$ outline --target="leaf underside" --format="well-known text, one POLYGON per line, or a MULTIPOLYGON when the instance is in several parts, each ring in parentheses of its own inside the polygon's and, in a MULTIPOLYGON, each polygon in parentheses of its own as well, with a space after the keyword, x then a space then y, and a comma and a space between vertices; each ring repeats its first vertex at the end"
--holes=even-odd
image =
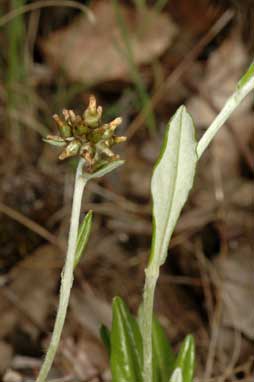
POLYGON ((149 263, 157 267, 164 263, 167 255, 167 250, 170 239, 182 209, 186 201, 193 184, 197 159, 197 155, 196 151, 197 143, 195 137, 195 128, 191 116, 182 105, 177 111, 169 123, 167 132, 165 137, 160 155, 155 167, 152 178, 151 187, 153 202, 153 231, 152 248, 149 263))

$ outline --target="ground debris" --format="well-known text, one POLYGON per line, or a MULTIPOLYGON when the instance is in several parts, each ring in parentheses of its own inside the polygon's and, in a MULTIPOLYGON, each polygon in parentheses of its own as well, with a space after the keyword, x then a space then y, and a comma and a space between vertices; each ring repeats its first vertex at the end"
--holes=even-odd
MULTIPOLYGON (((129 73, 130 69, 128 65, 128 55, 123 38, 119 29, 116 12, 111 2, 107 1, 101 1, 96 3, 93 10, 96 20, 95 24, 91 24, 86 17, 79 17, 67 28, 55 32, 42 42, 42 48, 51 65, 64 70, 67 76, 74 81, 80 81, 90 85, 98 84, 102 82, 116 80, 128 80, 130 77, 129 73)), ((120 6, 129 33, 124 36, 129 40, 130 48, 132 52, 134 65, 140 65, 149 64, 163 53, 168 47, 176 33, 176 27, 171 19, 167 16, 151 10, 144 10, 145 13, 139 14, 132 8, 128 8, 123 5, 120 6)))

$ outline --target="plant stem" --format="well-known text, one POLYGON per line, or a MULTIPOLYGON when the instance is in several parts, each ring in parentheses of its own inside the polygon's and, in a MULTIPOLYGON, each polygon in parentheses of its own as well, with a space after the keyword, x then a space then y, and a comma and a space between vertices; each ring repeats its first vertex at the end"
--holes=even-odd
POLYGON ((199 159, 205 150, 221 127, 243 100, 254 88, 254 74, 242 87, 238 86, 236 90, 228 100, 220 112, 206 131, 200 140, 197 147, 197 154, 199 159))
POLYGON ((143 380, 146 382, 152 382, 153 373, 152 366, 152 327, 153 315, 154 297, 156 285, 159 275, 159 270, 155 270, 153 266, 149 266, 145 271, 146 276, 145 281, 144 291, 143 298, 143 308, 141 324, 142 326, 143 348, 144 359, 143 376, 143 380))
MULTIPOLYGON (((141 318, 141 327, 143 342, 143 354, 144 358, 143 369, 143 378, 144 382, 152 382, 153 378, 152 357, 152 331, 153 313, 154 297, 156 285, 159 275, 160 264, 157 262, 152 262, 145 271, 145 282, 143 300, 143 306, 141 318)), ((231 97, 230 97, 221 111, 207 130, 199 142, 197 148, 197 154, 199 159, 220 128, 246 96, 254 89, 254 76, 253 63, 239 83, 236 90, 231 97)), ((154 258, 160 258, 162 248, 160 248, 154 258)))
POLYGON ((83 193, 87 180, 82 174, 84 160, 80 158, 76 173, 73 197, 72 209, 67 252, 66 259, 62 275, 60 293, 59 304, 51 340, 46 356, 37 379, 36 382, 45 382, 53 362, 60 340, 69 302, 70 294, 73 282, 73 276, 75 256, 76 246, 78 233, 81 204, 83 193))

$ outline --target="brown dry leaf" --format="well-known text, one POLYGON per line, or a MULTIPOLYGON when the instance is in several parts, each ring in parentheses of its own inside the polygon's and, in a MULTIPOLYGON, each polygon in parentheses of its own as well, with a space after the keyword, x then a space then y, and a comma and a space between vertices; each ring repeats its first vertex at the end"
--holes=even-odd
POLYGON ((180 1, 168 1, 166 6, 172 13, 181 26, 181 34, 186 30, 188 34, 199 38, 203 34, 204 34, 216 19, 221 11, 218 7, 214 6, 215 1, 207 0, 182 0, 180 1))
MULTIPOLYGON (((240 38, 238 33, 235 33, 222 44, 210 57, 207 64, 206 73, 199 86, 201 92, 200 96, 195 96, 191 98, 187 105, 189 110, 193 116, 196 124, 199 126, 208 126, 214 118, 216 113, 214 111, 202 96, 202 93, 206 94, 216 109, 221 110, 225 102, 235 89, 237 83, 243 74, 248 64, 247 52, 240 38)), ((239 106, 230 119, 235 121, 251 109, 252 100, 248 99, 239 106)))
POLYGON ((10 284, 1 290, 0 308, 1 314, 0 339, 11 333, 16 325, 29 334, 35 339, 41 330, 45 329, 44 326, 50 307, 53 303, 54 288, 56 284, 58 272, 55 261, 57 254, 57 250, 51 245, 45 245, 37 249, 33 255, 23 261, 14 268, 10 274, 10 284))
POLYGON ((107 368, 108 362, 108 358, 105 351, 102 347, 100 343, 94 338, 86 335, 82 332, 83 333, 79 333, 78 340, 74 341, 72 337, 64 338, 62 342, 62 353, 64 356, 65 361, 64 362, 66 366, 68 365, 68 369, 71 369, 71 373, 73 373, 80 379, 85 381, 89 381, 96 377, 100 374, 107 368))
POLYGON ((254 340, 254 310, 253 306, 254 296, 254 261, 253 252, 250 247, 241 247, 239 251, 227 257, 221 257, 216 261, 215 266, 221 277, 222 281, 220 288, 222 295, 223 304, 222 320, 224 327, 232 328, 241 332, 250 339, 254 340))
POLYGON ((71 303, 72 314, 77 322, 85 328, 91 334, 95 337, 99 337, 100 327, 102 323, 111 328, 111 306, 104 300, 98 297, 89 286, 87 283, 83 288, 82 293, 79 289, 74 289, 72 296, 71 303))
POLYGON ((230 328, 224 326, 220 326, 219 329, 217 349, 216 353, 219 361, 219 365, 220 369, 224 371, 227 366, 228 368, 229 361, 232 360, 232 355, 235 363, 244 363, 253 356, 253 342, 247 339, 246 337, 242 336, 240 332, 230 328))
POLYGON ((238 207, 245 208, 249 209, 250 212, 253 213, 254 203, 254 184, 252 180, 247 180, 243 182, 238 182, 237 186, 231 194, 231 199, 232 203, 238 207))
POLYGON ((164 320, 170 339, 173 343, 177 340, 185 335, 185 333, 195 333, 203 328, 202 322, 193 302, 189 297, 184 288, 171 282, 169 276, 165 274, 161 274, 158 286, 157 298, 154 309, 161 313, 162 323, 164 320))
MULTIPOLYGON (((106 1, 96 2, 93 10, 96 20, 96 24, 91 24, 86 17, 79 17, 68 27, 53 33, 45 40, 42 43, 42 48, 46 56, 53 67, 63 69, 71 80, 84 82, 89 85, 94 85, 106 81, 129 78, 129 71, 125 46, 122 39, 112 2, 106 1)), ((163 53, 168 47, 176 33, 176 28, 171 19, 166 15, 157 13, 152 10, 147 10, 142 15, 137 13, 134 9, 121 5, 121 10, 129 31, 128 37, 132 52, 135 65, 148 64, 163 53)))
MULTIPOLYGON (((200 127, 208 127, 224 105, 226 101, 235 89, 237 83, 243 74, 248 64, 248 56, 245 48, 239 36, 239 33, 233 33, 210 57, 207 64, 206 74, 198 86, 200 94, 191 98, 187 105, 188 109, 192 115, 197 126, 200 127)), ((254 114, 251 110, 251 106, 253 101, 249 96, 235 111, 229 119, 228 126, 221 129, 214 139, 212 147, 213 149, 212 153, 217 162, 222 178, 225 174, 227 178, 239 175, 239 160, 240 146, 245 147, 250 140, 250 133, 254 118, 254 114)))

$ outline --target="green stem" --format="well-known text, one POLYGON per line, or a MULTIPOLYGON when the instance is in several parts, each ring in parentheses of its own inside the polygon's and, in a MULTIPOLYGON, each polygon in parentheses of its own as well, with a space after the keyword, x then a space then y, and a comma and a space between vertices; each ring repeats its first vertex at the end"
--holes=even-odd
POLYGON ((83 193, 83 191, 87 181, 82 174, 84 161, 82 158, 79 162, 77 169, 74 188, 72 209, 67 252, 65 264, 62 275, 60 292, 59 305, 55 322, 51 341, 47 353, 36 382, 45 382, 55 357, 56 352, 58 347, 66 316, 69 302, 70 294, 73 282, 73 276, 75 256, 76 246, 78 233, 81 204, 83 193))
POLYGON ((236 90, 232 95, 227 101, 223 108, 206 131, 200 140, 198 144, 197 149, 198 158, 200 158, 216 134, 222 126, 247 95, 254 89, 254 73, 242 86, 238 86, 236 90))
POLYGON ((152 331, 153 311, 155 290, 157 282, 159 275, 159 270, 155 270, 153 266, 149 266, 145 271, 146 276, 145 281, 144 291, 143 298, 143 309, 141 322, 143 343, 144 364, 143 369, 143 380, 146 382, 152 382, 153 377, 152 362, 152 331))

